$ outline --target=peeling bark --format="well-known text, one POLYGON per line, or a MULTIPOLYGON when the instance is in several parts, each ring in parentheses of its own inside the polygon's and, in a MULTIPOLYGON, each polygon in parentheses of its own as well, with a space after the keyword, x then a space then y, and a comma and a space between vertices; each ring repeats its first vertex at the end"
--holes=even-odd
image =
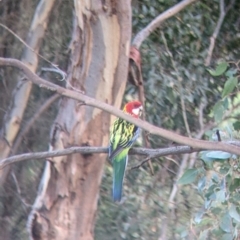
MULTIPOLYGON (((131 34, 131 10, 130 3, 123 0, 119 1, 80 1, 75 0, 75 12, 74 27, 71 46, 71 57, 69 65, 67 86, 76 88, 95 98, 113 105, 119 108, 125 88, 127 76, 129 46, 131 34)), ((28 229, 32 239, 72 239, 81 239, 92 240, 97 207, 98 195, 106 156, 102 154, 95 155, 74 154, 67 156, 56 157, 46 164, 38 194, 28 221, 28 229)), ((52 128, 51 141, 51 149, 63 149, 72 145, 87 146, 108 146, 109 129, 112 118, 108 113, 84 105, 71 99, 63 98, 60 107, 58 115, 52 128)))
MULTIPOLYGON (((15 139, 19 131, 24 112, 27 105, 32 86, 32 81, 27 81, 22 77, 18 77, 18 83, 13 92, 12 101, 4 118, 2 129, 0 131, 0 160, 5 158, 9 156, 15 139)), ((32 52, 29 48, 25 48, 22 55, 21 60, 23 62, 34 72, 36 71, 38 63, 38 59, 37 54, 39 52, 39 48, 44 35, 48 20, 48 18, 54 4, 55 0, 41 0, 38 5, 35 12, 26 42, 36 53, 32 52)), ((1 236, 5 239, 10 239, 9 235, 11 226, 9 222, 12 212, 12 208, 11 211, 7 210, 1 210, 0 227, 1 236)), ((0 186, 3 186, 10 170, 10 165, 5 168, 0 170, 0 186)), ((2 202, 5 209, 7 209, 6 205, 10 203, 8 199, 6 203, 2 202)))
MULTIPOLYGON (((13 93, 12 101, 6 114, 4 118, 4 123, 0 133, 0 159, 6 158, 10 154, 11 148, 16 137, 19 131, 20 126, 25 109, 27 105, 32 86, 32 81, 27 81, 23 77, 19 77, 17 85, 13 93)), ((38 63, 38 54, 41 41, 43 39, 45 30, 47 25, 48 18, 54 4, 55 0, 41 0, 39 3, 35 12, 26 42, 35 52, 25 47, 20 61, 24 62, 34 73, 36 71, 38 63)), ((3 185, 7 175, 9 171, 9 166, 3 170, 0 170, 0 186, 3 185)))

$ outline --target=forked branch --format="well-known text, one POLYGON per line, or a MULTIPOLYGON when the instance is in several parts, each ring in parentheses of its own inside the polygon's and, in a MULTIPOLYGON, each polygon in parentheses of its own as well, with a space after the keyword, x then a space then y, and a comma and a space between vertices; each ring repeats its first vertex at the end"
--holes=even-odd
POLYGON ((14 59, 0 58, 0 66, 13 66, 18 68, 22 70, 25 74, 29 80, 41 87, 57 92, 63 96, 67 97, 83 102, 83 104, 101 109, 108 112, 129 122, 134 124, 139 127, 147 131, 151 134, 157 135, 168 140, 191 147, 193 151, 202 149, 211 150, 219 150, 235 154, 240 155, 240 147, 226 143, 220 142, 214 142, 188 138, 167 130, 153 125, 140 119, 137 119, 106 103, 102 102, 78 92, 73 91, 59 86, 43 79, 38 76, 29 69, 25 64, 18 60, 14 59))

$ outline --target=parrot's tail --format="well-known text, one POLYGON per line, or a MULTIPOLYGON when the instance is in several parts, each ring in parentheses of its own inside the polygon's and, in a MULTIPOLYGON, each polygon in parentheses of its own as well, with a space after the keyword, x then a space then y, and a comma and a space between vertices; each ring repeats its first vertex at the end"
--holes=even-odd
POLYGON ((112 196, 114 201, 116 202, 120 202, 122 197, 122 189, 124 176, 128 158, 128 156, 124 156, 124 158, 118 159, 118 157, 115 158, 113 162, 113 183, 112 196))

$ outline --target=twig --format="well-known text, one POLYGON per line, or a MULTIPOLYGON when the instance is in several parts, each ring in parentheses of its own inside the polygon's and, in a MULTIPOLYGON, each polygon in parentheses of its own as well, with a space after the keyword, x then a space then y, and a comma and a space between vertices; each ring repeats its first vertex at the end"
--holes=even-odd
MULTIPOLYGON (((180 187, 177 183, 177 181, 182 175, 184 170, 186 169, 188 160, 189 158, 189 162, 188 166, 189 168, 193 167, 194 164, 196 160, 197 154, 195 151, 194 153, 193 153, 189 155, 184 155, 179 170, 178 168, 178 172, 175 178, 176 180, 173 185, 172 190, 169 197, 169 201, 171 202, 175 202, 175 200, 174 200, 178 191, 180 187)), ((204 133, 209 127, 211 124, 207 126, 204 129, 203 116, 203 111, 207 103, 202 101, 200 104, 199 109, 199 120, 200 130, 196 137, 197 139, 201 139, 204 133)), ((174 205, 169 205, 170 210, 174 205)))
MULTIPOLYGON (((184 170, 187 166, 187 160, 190 159, 188 166, 189 168, 193 167, 194 164, 196 160, 197 155, 196 151, 189 155, 184 155, 184 156, 177 174, 175 179, 177 180, 178 179, 182 176, 184 170)), ((200 130, 198 134, 196 136, 197 139, 201 139, 206 130, 214 126, 211 125, 213 124, 208 124, 205 128, 203 122, 203 111, 206 105, 206 102, 201 102, 199 108, 199 120, 200 130)), ((177 183, 178 182, 174 182, 171 193, 170 194, 169 201, 171 202, 175 202, 174 200, 177 193, 180 187, 179 186, 177 183)), ((169 205, 170 210, 173 206, 174 205, 169 205)))
MULTIPOLYGON (((187 153, 191 153, 197 151, 187 146, 175 146, 177 147, 172 147, 161 149, 161 154, 157 153, 159 152, 150 154, 149 153, 148 157, 147 157, 137 165, 131 168, 131 169, 135 169, 140 167, 151 159, 153 159, 157 157, 160 157, 170 155, 187 153)), ((199 149, 197 152, 200 151, 199 149)))
POLYGON ((25 47, 29 49, 33 52, 38 56, 44 60, 52 66, 59 72, 63 72, 62 70, 58 68, 58 66, 54 64, 47 59, 42 55, 38 53, 30 46, 20 37, 13 31, 5 25, 1 23, 0 22, 0 26, 9 32, 22 43, 25 47))
POLYGON ((59 81, 63 81, 66 80, 66 76, 67 76, 66 72, 62 71, 61 69, 49 68, 41 68, 41 71, 51 72, 58 73, 60 76, 61 74, 62 79, 59 81))
POLYGON ((198 121, 199 119, 200 132, 202 132, 204 128, 204 124, 203 111, 205 108, 207 104, 205 100, 201 99, 203 100, 201 101, 199 106, 199 110, 198 113, 199 111, 199 116, 198 121))
POLYGON ((183 173, 183 172, 187 165, 187 161, 189 156, 188 154, 185 154, 183 157, 181 164, 176 177, 175 176, 175 181, 173 185, 173 187, 168 200, 170 204, 168 205, 169 209, 172 209, 174 206, 170 203, 175 202, 174 199, 176 195, 178 190, 178 186, 177 181, 179 178, 183 173))
POLYGON ((18 183, 17 179, 14 172, 12 170, 11 175, 12 177, 16 186, 20 201, 22 202, 24 211, 27 213, 27 209, 26 207, 30 208, 32 206, 26 202, 26 201, 22 196, 21 190, 18 183))
POLYGON ((31 128, 35 122, 40 116, 40 115, 50 107, 53 102, 57 100, 60 96, 59 94, 55 94, 47 100, 33 116, 34 117, 30 118, 23 129, 19 134, 15 142, 11 152, 11 155, 14 155, 19 147, 20 143, 21 145, 22 140, 24 137, 28 132, 31 128))
POLYGON ((235 0, 232 0, 225 10, 224 4, 224 0, 220 0, 219 2, 220 14, 217 24, 212 36, 210 38, 210 45, 209 47, 207 56, 205 62, 205 66, 209 66, 210 64, 216 40, 220 31, 222 24, 227 13, 232 7, 235 3, 235 0))
POLYGON ((151 134, 157 135, 174 142, 185 145, 189 146, 195 149, 219 150, 232 153, 240 156, 240 147, 230 145, 226 143, 220 142, 213 142, 202 140, 195 139, 186 137, 159 127, 153 125, 140 119, 137 119, 110 105, 75 91, 69 90, 47 81, 41 78, 31 71, 25 64, 18 60, 14 59, 0 58, 0 66, 13 66, 23 70, 28 79, 41 87, 57 92, 63 96, 67 97, 83 102, 87 105, 101 109, 108 112, 129 122, 134 124, 139 127, 147 131, 151 134))
POLYGON ((164 21, 169 18, 175 15, 192 3, 198 1, 196 0, 183 0, 174 6, 170 8, 161 14, 157 17, 151 22, 143 29, 137 34, 133 40, 132 46, 133 45, 138 49, 139 49, 143 41, 164 21))

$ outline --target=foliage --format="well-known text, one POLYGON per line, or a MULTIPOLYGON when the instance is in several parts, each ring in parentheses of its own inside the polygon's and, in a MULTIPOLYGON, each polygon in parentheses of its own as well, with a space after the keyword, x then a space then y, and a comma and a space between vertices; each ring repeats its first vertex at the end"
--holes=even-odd
MULTIPOLYGON (((227 80, 237 76, 236 69, 237 55, 233 47, 231 52, 221 50, 227 45, 231 45, 224 32, 220 32, 221 38, 216 40, 212 62, 217 65, 215 69, 211 66, 207 68, 204 64, 209 46, 209 39, 215 29, 219 14, 218 1, 202 1, 164 22, 149 38, 145 40, 141 48, 144 85, 146 96, 146 104, 147 120, 155 125, 176 131, 186 135, 186 123, 189 127, 192 136, 197 136, 201 130, 205 132, 211 127, 217 126, 222 117, 227 118, 229 110, 236 107, 236 100, 231 93, 237 89, 236 80, 227 80), (181 100, 185 104, 187 123, 183 120, 183 107, 181 100), (202 110, 203 120, 198 116, 202 110), (210 70, 218 76, 210 75, 210 70), (200 128, 201 121, 205 124, 200 128)), ((103 236, 98 239, 104 239, 105 235, 100 233, 101 225, 105 230, 117 225, 119 230, 109 237, 109 239, 133 239, 134 234, 140 234, 135 238, 142 239, 156 239, 162 236, 168 239, 194 239, 196 235, 201 239, 219 239, 219 234, 222 230, 217 228, 218 221, 227 219, 226 210, 232 206, 221 208, 221 215, 217 218, 214 213, 210 213, 204 207, 204 197, 208 190, 204 177, 208 172, 198 156, 186 163, 185 167, 190 166, 180 180, 183 184, 178 185, 179 190, 174 199, 173 203, 168 202, 181 165, 184 160, 184 156, 174 156, 172 162, 167 158, 156 159, 153 163, 155 175, 151 176, 147 165, 140 169, 138 173, 131 171, 127 173, 124 191, 127 200, 120 206, 115 206, 110 202, 102 201, 99 207, 99 213, 96 228, 96 236, 103 236), (124 216, 128 223, 128 229, 121 226, 123 216, 119 220, 118 215, 124 216), (147 205, 143 208, 138 203, 140 198, 147 205), (198 182, 202 189, 202 194, 198 189, 198 182), (155 210, 159 212, 158 217, 154 215, 155 210), (155 234, 150 230, 157 229, 155 234), (196 222, 198 211, 200 216, 196 222), (156 228, 154 222, 158 221, 156 228), (117 212, 112 212, 113 207, 117 212), (131 206, 129 202, 135 202, 131 206), (134 220, 130 216, 135 215, 134 220), (151 183, 149 187, 149 177, 151 183), (103 222, 108 222, 104 226, 103 222), (136 222, 138 227, 134 227, 136 222), (178 162, 179 166, 174 162, 178 162), (211 218, 207 215, 211 214, 211 218)), ((174 1, 158 1, 150 2, 146 0, 133 3, 133 30, 135 34, 148 24, 152 19, 177 2, 174 1)), ((238 18, 236 13, 232 8, 230 17, 226 17, 222 28, 226 31, 236 32, 235 24, 238 18)), ((156 148, 167 144, 163 139, 150 135, 151 147, 156 148)), ((111 181, 107 182, 105 175, 102 183, 109 199, 111 189, 111 181)), ((130 85, 127 89, 127 98, 136 96, 136 88, 130 85)), ((230 236, 230 232, 224 232, 223 239, 230 236)), ((130 166, 134 166, 136 160, 130 159, 130 166)), ((220 204, 225 206, 226 202, 220 204)))
MULTIPOLYGON (((213 238, 216 239, 235 239, 238 235, 240 224, 240 207, 239 200, 240 194, 239 190, 240 176, 239 157, 226 152, 218 151, 205 151, 200 153, 200 159, 203 161, 204 167, 200 168, 187 169, 183 175, 179 180, 179 184, 187 184, 196 182, 195 186, 203 200, 202 206, 192 219, 194 228, 201 230, 199 239, 213 238)), ((209 70, 210 74, 218 77, 223 75, 226 79, 226 81, 222 89, 222 98, 213 108, 213 114, 216 122, 223 126, 207 132, 207 134, 210 138, 210 140, 219 141, 235 140, 239 139, 238 124, 231 124, 228 118, 233 116, 232 121, 238 122, 235 117, 238 111, 234 103, 239 94, 233 90, 237 87, 238 81, 237 74, 239 74, 238 64, 234 65, 234 68, 228 68, 229 64, 226 62, 220 62, 214 70, 209 70), (225 104, 226 101, 232 104, 225 104), (236 82, 230 80, 234 78, 236 82)))
MULTIPOLYGON (((212 140, 213 131, 206 131, 215 127, 227 133, 229 139, 235 139, 235 133, 240 127, 238 106, 239 102, 238 88, 239 68, 236 64, 239 59, 239 12, 240 4, 237 0, 235 6, 226 17, 215 43, 212 59, 213 65, 207 68, 204 64, 210 44, 209 40, 216 26, 219 16, 219 0, 209 1, 199 1, 165 22, 145 40, 141 48, 144 85, 146 96, 146 105, 147 121, 156 125, 188 136, 187 125, 192 137, 202 137, 201 132, 206 132, 204 138, 212 140), (226 126, 228 121, 230 132, 226 126), (186 120, 182 117, 185 112, 186 120)), ((147 164, 139 169, 127 171, 124 187, 125 201, 120 205, 113 204, 111 198, 112 171, 110 165, 106 166, 101 186, 98 212, 95 231, 96 239, 159 239, 193 239, 197 236, 202 239, 231 239, 238 233, 239 223, 239 187, 240 181, 238 161, 225 153, 213 152, 204 152, 197 156, 170 156, 153 160, 154 176, 151 175, 147 164), (169 200, 177 181, 177 190, 174 199, 169 200), (181 170, 187 169, 182 175, 181 170)), ((27 234, 24 227, 30 207, 23 204, 22 200, 24 195, 29 205, 33 202, 43 164, 36 162, 17 164, 14 169, 21 193, 16 193, 16 184, 10 176, 5 191, 1 193, 0 214, 9 220, 8 224, 11 228, 11 239, 26 239, 27 234)), ((67 69, 68 53, 72 27, 72 1, 57 1, 47 30, 47 34, 40 51, 42 55, 65 70, 67 69)), ((2 10, 1 22, 6 24, 20 36, 24 38, 27 34, 32 15, 38 1, 34 0, 15 1, 9 0, 2 10)), ((50 127, 58 107, 55 105, 40 118, 23 141, 18 153, 47 149, 50 127)), ((142 29, 159 14, 178 2, 174 0, 167 1, 163 0, 141 0, 133 2, 133 36, 142 29)), ((0 72, 0 122, 1 124, 11 98, 11 92, 15 84, 12 68, 0 72)), ((0 39, 1 45, 0 52, 2 56, 20 58, 22 46, 12 35, 4 31, 0 39)), ((35 87, 21 127, 23 127, 41 104, 48 98, 50 94, 35 87)), ((151 147, 156 148, 172 144, 150 134, 151 147)), ((128 84, 125 98, 137 97, 137 89, 128 84)), ((130 156, 129 169, 143 159, 130 156)), ((47 66, 42 59, 38 67, 47 66)), ((49 80, 53 80, 52 75, 45 75, 49 80)))

